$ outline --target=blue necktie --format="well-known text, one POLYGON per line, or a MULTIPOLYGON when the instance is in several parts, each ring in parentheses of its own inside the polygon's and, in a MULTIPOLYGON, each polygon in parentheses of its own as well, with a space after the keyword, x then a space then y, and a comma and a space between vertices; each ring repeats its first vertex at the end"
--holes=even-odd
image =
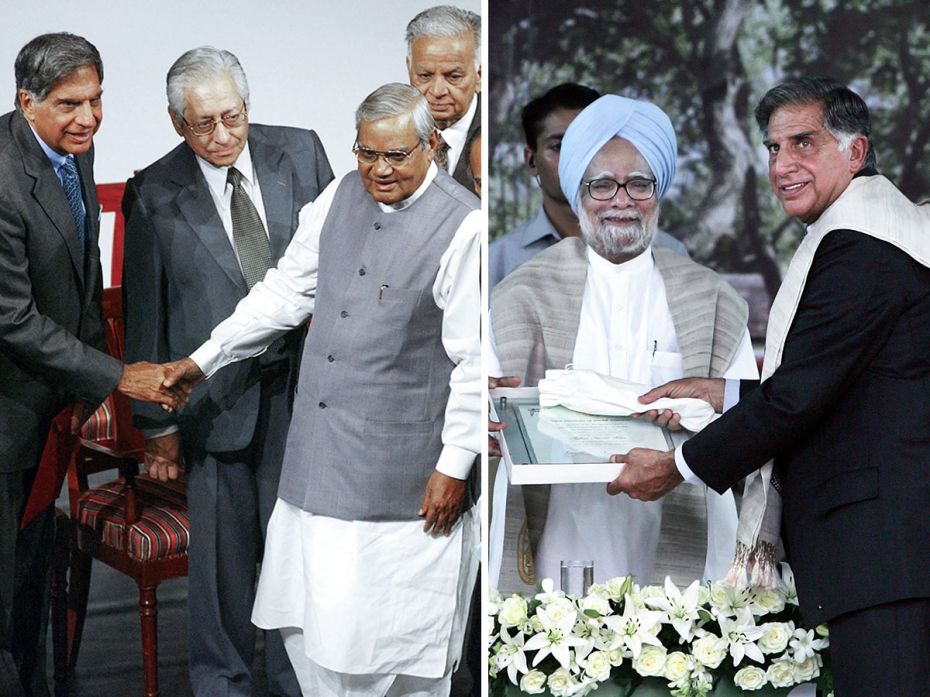
POLYGON ((85 214, 82 202, 82 196, 80 180, 75 161, 73 157, 67 157, 60 170, 63 188, 67 198, 77 231, 82 265, 84 257, 86 245, 85 214))

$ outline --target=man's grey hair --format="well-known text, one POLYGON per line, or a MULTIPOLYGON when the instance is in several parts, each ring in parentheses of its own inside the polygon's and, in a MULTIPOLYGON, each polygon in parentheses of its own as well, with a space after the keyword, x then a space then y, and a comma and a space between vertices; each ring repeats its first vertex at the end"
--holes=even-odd
POLYGON ((234 82, 247 110, 249 103, 249 89, 246 76, 236 56, 229 51, 209 46, 202 46, 187 51, 177 59, 168 71, 166 83, 166 89, 169 108, 176 119, 182 119, 186 106, 186 91, 193 86, 206 83, 228 75, 234 82))
POLYGON ((421 144, 426 145, 435 128, 435 124, 427 101, 415 87, 401 83, 388 83, 378 88, 364 99, 356 111, 355 117, 356 131, 362 123, 409 114, 413 117, 416 134, 421 144))
POLYGON ((58 82, 86 66, 91 66, 96 70, 98 79, 101 83, 104 77, 102 60, 96 47, 85 38, 69 33, 62 32, 43 34, 33 39, 22 48, 15 59, 14 67, 16 90, 14 102, 17 110, 21 110, 19 99, 19 90, 25 90, 37 102, 42 102, 58 82))
POLYGON ((439 5, 425 10, 416 15, 408 24, 406 30, 407 55, 408 59, 412 58, 413 43, 416 39, 427 37, 454 37, 470 31, 473 33, 476 48, 474 62, 477 69, 481 63, 481 20, 479 15, 473 12, 452 6, 446 5, 439 5))
POLYGON ((838 80, 827 76, 813 75, 790 79, 769 90, 760 101, 755 111, 755 119, 766 138, 769 120, 776 109, 790 105, 816 104, 823 109, 823 127, 838 141, 839 149, 844 152, 858 135, 865 136, 868 142, 868 151, 863 167, 877 169, 877 156, 873 146, 869 110, 863 99, 838 80))

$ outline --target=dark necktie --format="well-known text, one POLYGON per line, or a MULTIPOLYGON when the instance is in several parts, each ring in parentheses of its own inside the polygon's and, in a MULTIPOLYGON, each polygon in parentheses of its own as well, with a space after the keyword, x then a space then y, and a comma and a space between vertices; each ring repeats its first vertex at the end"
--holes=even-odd
POLYGON ((62 184, 75 223, 78 239, 82 266, 86 247, 86 240, 85 213, 82 202, 82 196, 80 180, 75 161, 73 157, 67 157, 59 171, 61 175, 62 184))
POLYGON ((233 237, 243 275, 248 289, 263 279, 266 272, 272 266, 269 241, 257 209, 241 185, 242 175, 236 168, 230 166, 227 177, 227 183, 232 185, 231 210, 233 237))
POLYGON ((434 162, 442 169, 448 172, 448 152, 450 147, 440 134, 439 138, 439 142, 434 157, 434 162))

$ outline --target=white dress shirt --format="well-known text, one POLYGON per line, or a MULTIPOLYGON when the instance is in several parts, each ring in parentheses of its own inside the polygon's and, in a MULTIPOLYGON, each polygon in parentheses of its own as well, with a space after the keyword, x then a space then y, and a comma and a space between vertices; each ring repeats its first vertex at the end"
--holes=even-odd
MULTIPOLYGON (((588 249, 588 271, 572 365, 639 383, 657 385, 683 376, 682 359, 663 281, 649 250, 624 264, 614 265, 588 249)), ((653 573, 661 526, 662 502, 643 502, 624 496, 608 497, 603 484, 567 484, 551 486, 547 519, 536 554, 537 578, 559 578, 560 561, 572 559, 594 559, 595 582, 632 573, 639 583, 654 582, 653 573)), ((736 512, 730 492, 714 504, 724 521, 710 521, 715 530, 726 530, 727 534, 708 534, 709 546, 722 545, 728 549, 711 550, 707 558, 715 560, 704 569, 708 577, 723 576, 735 545, 736 512)), ((756 366, 748 331, 726 375, 756 377, 756 366)), ((714 491, 707 496, 718 497, 714 491)))
POLYGON ((462 154, 468 137, 468 131, 474 117, 477 108, 478 96, 473 96, 469 108, 461 118, 449 127, 438 132, 449 147, 447 153, 448 173, 453 173, 462 154))

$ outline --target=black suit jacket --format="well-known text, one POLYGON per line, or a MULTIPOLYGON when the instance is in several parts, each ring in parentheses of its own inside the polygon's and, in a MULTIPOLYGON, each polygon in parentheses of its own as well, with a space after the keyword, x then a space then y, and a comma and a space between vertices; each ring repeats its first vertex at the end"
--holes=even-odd
POLYGON ((28 124, 17 111, 0 117, 0 181, 4 182, 0 203, 0 473, 17 471, 35 466, 52 417, 76 397, 97 405, 117 386, 123 365, 105 353, 100 304, 102 285, 98 245, 98 206, 93 175, 93 151, 77 157, 91 237, 82 265, 76 228, 62 186, 28 124))
POLYGON ((470 161, 468 149, 475 133, 481 130, 481 96, 479 92, 475 98, 477 102, 476 109, 472 121, 469 126, 465 143, 465 147, 457 162, 453 174, 453 178, 458 182, 467 188, 469 192, 474 192, 474 185, 470 165, 470 161))
POLYGON ((930 405, 930 270, 889 244, 847 229, 828 233, 818 248, 784 348, 782 365, 761 386, 743 385, 740 403, 682 447, 686 462, 701 479, 720 492, 773 457, 783 499, 783 540, 796 577, 800 603, 809 621, 819 623, 847 612, 903 598, 930 596, 930 405))
MULTIPOLYGON (((189 355, 209 337, 213 327, 229 316, 248 291, 235 253, 193 152, 183 143, 128 181, 123 203, 126 225, 123 283, 126 302, 126 353, 128 360, 170 361, 189 355)), ((297 226, 299 209, 316 197, 334 177, 322 146, 315 132, 300 129, 252 124, 249 130, 249 149, 258 178, 268 225, 272 258, 275 263, 283 254, 297 226)), ((189 404, 176 415, 166 413, 156 405, 134 404, 134 424, 140 428, 159 429, 177 423, 182 432, 186 448, 212 452, 240 450, 251 442, 259 412, 259 359, 237 362, 218 371, 206 384, 193 391, 189 404)), ((302 329, 291 333, 284 352, 294 368, 298 360, 302 329)))

